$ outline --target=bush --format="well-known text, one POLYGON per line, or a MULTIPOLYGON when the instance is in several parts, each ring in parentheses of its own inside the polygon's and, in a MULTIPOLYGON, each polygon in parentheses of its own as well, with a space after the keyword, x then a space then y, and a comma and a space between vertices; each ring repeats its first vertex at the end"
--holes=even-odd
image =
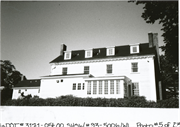
POLYGON ((178 108, 179 106, 179 99, 175 98, 169 98, 171 99, 163 100, 158 101, 156 107, 159 108, 178 108))
POLYGON ((116 99, 112 98, 108 99, 109 98, 81 98, 75 97, 71 95, 66 95, 68 96, 62 96, 55 98, 51 98, 43 99, 38 97, 34 97, 29 99, 20 99, 14 100, 16 99, 5 101, 7 102, 2 105, 11 106, 80 106, 99 107, 138 107, 157 108, 178 108, 179 106, 179 100, 174 98, 169 99, 165 100, 157 101, 159 102, 148 101, 142 96, 134 96, 127 98, 120 98, 116 99))

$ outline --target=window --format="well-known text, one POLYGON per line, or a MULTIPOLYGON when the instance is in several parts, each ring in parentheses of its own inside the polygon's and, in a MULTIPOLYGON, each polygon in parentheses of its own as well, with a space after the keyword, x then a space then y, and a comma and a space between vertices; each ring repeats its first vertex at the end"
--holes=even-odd
POLYGON ((76 90, 76 83, 73 83, 73 90, 76 90))
POLYGON ((63 75, 67 75, 67 68, 65 67, 66 68, 62 68, 62 73, 63 75))
POLYGON ((128 84, 124 83, 124 97, 127 97, 127 85, 128 84))
POLYGON ((68 53, 66 53, 66 59, 69 59, 70 58, 70 54, 68 53))
POLYGON ((120 80, 116 80, 116 94, 120 94, 120 80))
POLYGON ((99 94, 102 94, 102 81, 99 81, 99 94))
POLYGON ((114 94, 114 80, 110 80, 110 94, 114 94))
POLYGON ((97 81, 93 81, 93 94, 97 94, 97 81))
POLYGON ((24 90, 27 91, 27 89, 24 90))
POLYGON ((19 90, 18 93, 21 93, 21 90, 19 90))
POLYGON ((71 51, 66 51, 64 57, 65 60, 70 59, 71 59, 71 51))
POLYGON ((87 51, 87 57, 90 57, 91 55, 91 51, 87 51))
POLYGON ((88 50, 86 50, 85 53, 85 58, 89 58, 92 57, 92 49, 88 50))
POLYGON ((133 47, 133 52, 137 52, 137 47, 133 47))
POLYGON ((78 90, 81 90, 81 83, 78 83, 78 90))
POLYGON ((107 73, 112 73, 112 64, 108 64, 110 65, 107 65, 107 73))
POLYGON ((131 63, 132 68, 132 72, 138 72, 138 63, 131 63))
POLYGON ((108 81, 106 81, 108 80, 104 81, 104 94, 108 94, 108 81))
POLYGON ((83 85, 82 89, 84 90, 85 86, 84 82, 83 85))
POLYGON ((106 55, 109 56, 114 55, 114 47, 111 47, 107 48, 106 52, 107 51, 106 55))
POLYGON ((84 74, 89 74, 89 66, 84 66, 84 74))
POLYGON ((87 94, 91 94, 91 81, 88 81, 87 92, 87 94))
POLYGON ((139 83, 138 82, 134 82, 133 84, 132 82, 133 88, 133 95, 139 96, 139 83))
POLYGON ((40 93, 40 89, 39 88, 38 93, 40 93))
POLYGON ((130 45, 130 52, 131 54, 135 53, 139 53, 139 44, 134 44, 136 45, 130 45))

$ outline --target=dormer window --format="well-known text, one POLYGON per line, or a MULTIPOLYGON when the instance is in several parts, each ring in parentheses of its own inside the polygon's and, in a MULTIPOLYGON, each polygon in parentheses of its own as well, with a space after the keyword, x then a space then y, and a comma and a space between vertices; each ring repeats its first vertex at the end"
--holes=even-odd
POLYGON ((88 50, 86 50, 85 53, 85 58, 89 58, 92 57, 92 49, 88 50))
POLYGON ((137 45, 130 45, 130 52, 131 54, 138 53, 139 53, 139 44, 135 44, 137 45))
POLYGON ((115 55, 115 51, 114 47, 108 47, 106 51, 106 55, 108 56, 115 55))
POLYGON ((71 59, 71 51, 66 51, 64 57, 65 60, 71 59))

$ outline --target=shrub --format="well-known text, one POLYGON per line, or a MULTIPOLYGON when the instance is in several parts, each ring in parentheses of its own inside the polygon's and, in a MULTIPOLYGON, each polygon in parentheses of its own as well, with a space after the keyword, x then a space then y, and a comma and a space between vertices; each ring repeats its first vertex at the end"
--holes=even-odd
POLYGON ((169 98, 171 99, 157 101, 156 107, 159 108, 178 108, 179 106, 179 99, 175 98, 169 98))
POLYGON ((20 99, 14 100, 16 99, 5 101, 7 102, 2 105, 11 106, 80 106, 99 107, 139 107, 158 108, 178 108, 179 106, 179 100, 174 98, 169 99, 165 100, 157 101, 159 102, 148 101, 142 96, 134 96, 127 98, 119 98, 117 99, 113 98, 107 99, 109 98, 89 98, 91 97, 85 98, 75 97, 71 95, 66 95, 68 96, 62 96, 55 98, 50 98, 44 99, 36 97, 35 97, 28 99, 20 99))

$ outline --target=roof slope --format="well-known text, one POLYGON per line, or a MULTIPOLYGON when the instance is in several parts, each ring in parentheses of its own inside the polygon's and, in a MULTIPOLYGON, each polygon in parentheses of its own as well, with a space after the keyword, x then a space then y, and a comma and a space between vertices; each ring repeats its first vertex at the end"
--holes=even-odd
POLYGON ((141 43, 143 44, 139 44, 139 51, 140 49, 139 53, 134 54, 130 54, 130 45, 119 46, 115 46, 115 55, 111 56, 107 56, 106 53, 106 48, 99 48, 93 49, 93 57, 89 58, 85 58, 85 50, 80 50, 72 51, 72 54, 71 59, 67 60, 64 60, 64 55, 60 56, 59 56, 50 62, 51 63, 66 62, 71 61, 88 60, 94 59, 107 58, 119 57, 134 56, 148 55, 155 54, 155 48, 153 47, 154 48, 149 48, 149 43, 141 43))
POLYGON ((35 79, 31 80, 24 80, 15 85, 14 87, 40 87, 40 79, 35 79))

